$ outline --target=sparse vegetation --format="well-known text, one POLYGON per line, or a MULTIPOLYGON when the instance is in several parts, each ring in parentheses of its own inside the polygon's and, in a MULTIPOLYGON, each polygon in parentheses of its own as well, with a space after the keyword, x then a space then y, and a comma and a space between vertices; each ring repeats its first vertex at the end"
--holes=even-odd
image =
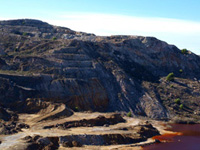
POLYGON ((76 105, 75 110, 77 113, 79 110, 79 109, 76 105))
POLYGON ((176 100, 174 101, 176 104, 180 104, 180 98, 176 98, 178 99, 174 99, 176 100))
POLYGON ((52 40, 56 40, 58 38, 54 37, 53 36, 52 40))
POLYGON ((23 36, 26 36, 28 34, 25 32, 24 31, 23 36))
MULTIPOLYGON (((26 137, 18 137, 19 141, 11 147, 21 147, 27 149, 35 149, 39 148, 43 149, 58 149, 67 146, 72 149, 78 147, 80 139, 83 145, 82 149, 89 147, 97 148, 104 145, 109 148, 114 146, 126 149, 130 144, 144 141, 152 136, 159 134, 156 128, 163 124, 163 121, 169 122, 178 120, 179 123, 200 123, 200 93, 199 76, 200 78, 199 56, 193 56, 189 50, 187 55, 183 54, 176 47, 168 45, 159 40, 150 37, 146 38, 140 37, 124 36, 96 37, 86 33, 82 33, 50 25, 44 22, 32 21, 29 18, 22 27, 23 20, 12 21, 7 23, 3 22, 0 47, 0 69, 0 98, 1 102, 0 109, 3 115, 1 119, 5 117, 10 119, 0 121, 2 134, 10 126, 17 126, 7 131, 11 132, 20 131, 23 122, 30 124, 30 129, 25 129, 26 137), (71 136, 64 132, 55 133, 56 130, 70 131, 71 136), (153 119, 160 120, 154 127, 153 119), (124 146, 115 146, 117 144, 124 144, 124 146), (99 143, 99 137, 104 141, 99 143)), ((5 145, 9 140, 10 135, 2 135, 6 141, 3 141, 5 145)))
POLYGON ((130 111, 127 113, 127 117, 132 117, 132 113, 130 111))
POLYGON ((188 50, 186 49, 182 49, 181 52, 183 54, 188 54, 188 50))
POLYGON ((167 81, 173 81, 174 79, 174 73, 169 73, 167 77, 166 78, 167 81))

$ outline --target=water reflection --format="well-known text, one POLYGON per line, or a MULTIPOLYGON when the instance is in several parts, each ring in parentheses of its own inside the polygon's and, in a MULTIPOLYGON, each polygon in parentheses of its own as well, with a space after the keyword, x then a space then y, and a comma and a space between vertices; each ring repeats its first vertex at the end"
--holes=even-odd
POLYGON ((161 143, 143 147, 144 150, 200 150, 200 124, 191 125, 175 124, 171 124, 172 128, 168 130, 171 130, 169 131, 181 132, 181 134, 166 134, 159 136, 152 137, 155 139, 158 139, 163 142, 161 143))

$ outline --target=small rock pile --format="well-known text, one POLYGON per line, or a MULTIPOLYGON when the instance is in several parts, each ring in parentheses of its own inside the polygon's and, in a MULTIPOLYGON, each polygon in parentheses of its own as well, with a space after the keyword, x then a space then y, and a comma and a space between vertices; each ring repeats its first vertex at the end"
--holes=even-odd
MULTIPOLYGON (((43 137, 39 135, 36 135, 32 137, 31 136, 27 136, 22 139, 23 140, 25 140, 28 144, 29 142, 28 148, 27 146, 26 150, 31 150, 35 149, 40 150, 53 150, 58 149, 58 148, 60 144, 59 137, 43 137)), ((73 140, 74 141, 65 141, 65 142, 61 144, 64 147, 81 147, 82 145, 81 143, 73 140)))
POLYGON ((56 137, 43 137, 39 135, 36 135, 32 137, 31 136, 27 136, 22 139, 23 141, 24 139, 27 143, 31 143, 27 146, 26 150, 34 150, 32 149, 37 150, 35 149, 40 150, 53 150, 58 149, 59 145, 58 140, 60 138, 56 137))
POLYGON ((0 125, 0 135, 7 135, 17 133, 21 131, 21 129, 25 128, 25 129, 29 128, 29 125, 23 123, 19 123, 12 121, 10 122, 1 122, 0 125))

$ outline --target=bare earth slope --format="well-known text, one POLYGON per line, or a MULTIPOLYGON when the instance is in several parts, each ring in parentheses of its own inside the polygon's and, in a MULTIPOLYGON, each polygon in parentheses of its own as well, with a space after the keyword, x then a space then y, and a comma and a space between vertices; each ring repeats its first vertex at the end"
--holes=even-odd
POLYGON ((190 117, 195 121, 199 120, 200 92, 199 82, 200 78, 200 57, 190 52, 183 54, 176 46, 171 45, 152 37, 130 36, 116 36, 104 37, 80 32, 76 32, 66 28, 53 26, 38 20, 24 19, 20 20, 0 21, 0 102, 2 106, 18 112, 24 113, 15 107, 29 98, 36 99, 53 103, 60 103, 64 104, 69 108, 76 111, 99 111, 104 112, 123 111, 127 112, 131 111, 135 116, 140 115, 158 119, 170 119, 176 116, 190 117), (174 81, 167 82, 165 78, 170 72, 174 73, 176 77, 174 81), (178 97, 181 101, 181 103, 174 102, 178 97), (178 107, 183 104, 183 108, 178 107))
POLYGON ((139 145, 154 143, 154 140, 147 138, 167 132, 160 128, 157 121, 151 121, 147 122, 141 119, 130 118, 126 117, 122 118, 119 114, 107 113, 76 113, 72 116, 67 118, 51 121, 53 120, 44 121, 40 122, 36 122, 35 117, 42 115, 29 115, 21 114, 19 117, 19 121, 30 125, 30 129, 24 129, 21 132, 11 135, 4 136, 0 135, 0 139, 2 142, 0 145, 0 149, 11 150, 15 149, 20 150, 36 150, 34 149, 42 150, 51 149, 49 150, 60 149, 99 149, 136 149, 140 149, 139 145), (67 129, 57 127, 56 128, 57 124, 61 124, 70 125, 70 121, 76 123, 76 127, 74 127, 67 129), (84 127, 80 124, 80 120, 84 120, 83 123, 90 122, 84 127), (53 128, 49 128, 43 129, 47 125, 54 126, 53 128), (92 126, 95 121, 96 125, 92 126), (105 117, 107 120, 102 119, 105 117), (155 129, 159 127, 159 130, 155 129))

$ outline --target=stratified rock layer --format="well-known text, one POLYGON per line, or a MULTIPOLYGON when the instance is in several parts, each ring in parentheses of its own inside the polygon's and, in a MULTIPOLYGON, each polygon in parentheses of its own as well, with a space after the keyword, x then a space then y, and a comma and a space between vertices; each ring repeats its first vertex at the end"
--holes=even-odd
MULTIPOLYGON (((175 46, 171 45, 152 37, 130 36, 119 36, 103 37, 85 33, 73 31, 67 28, 53 26, 37 20, 24 19, 20 20, 0 21, 0 80, 1 84, 0 91, 0 102, 7 107, 13 108, 19 101, 23 102, 28 98, 67 104, 66 105, 70 108, 76 111, 130 111, 136 115, 142 115, 154 118, 164 119, 172 117, 178 113, 166 105, 163 96, 155 86, 159 86, 164 81, 159 79, 166 76, 173 71, 176 77, 191 80, 188 84, 194 85, 198 82, 200 75, 200 57, 190 52, 186 54, 182 54, 180 50, 175 46)), ((200 88, 197 85, 196 89, 192 89, 190 95, 194 100, 186 106, 188 107, 194 103, 197 105, 191 108, 196 112, 200 105, 199 101, 200 95, 193 95, 193 93, 198 92, 200 88)), ((169 100, 173 103, 173 97, 169 100)), ((180 99, 185 95, 180 95, 180 99)), ((169 95, 173 90, 171 88, 169 95)))

